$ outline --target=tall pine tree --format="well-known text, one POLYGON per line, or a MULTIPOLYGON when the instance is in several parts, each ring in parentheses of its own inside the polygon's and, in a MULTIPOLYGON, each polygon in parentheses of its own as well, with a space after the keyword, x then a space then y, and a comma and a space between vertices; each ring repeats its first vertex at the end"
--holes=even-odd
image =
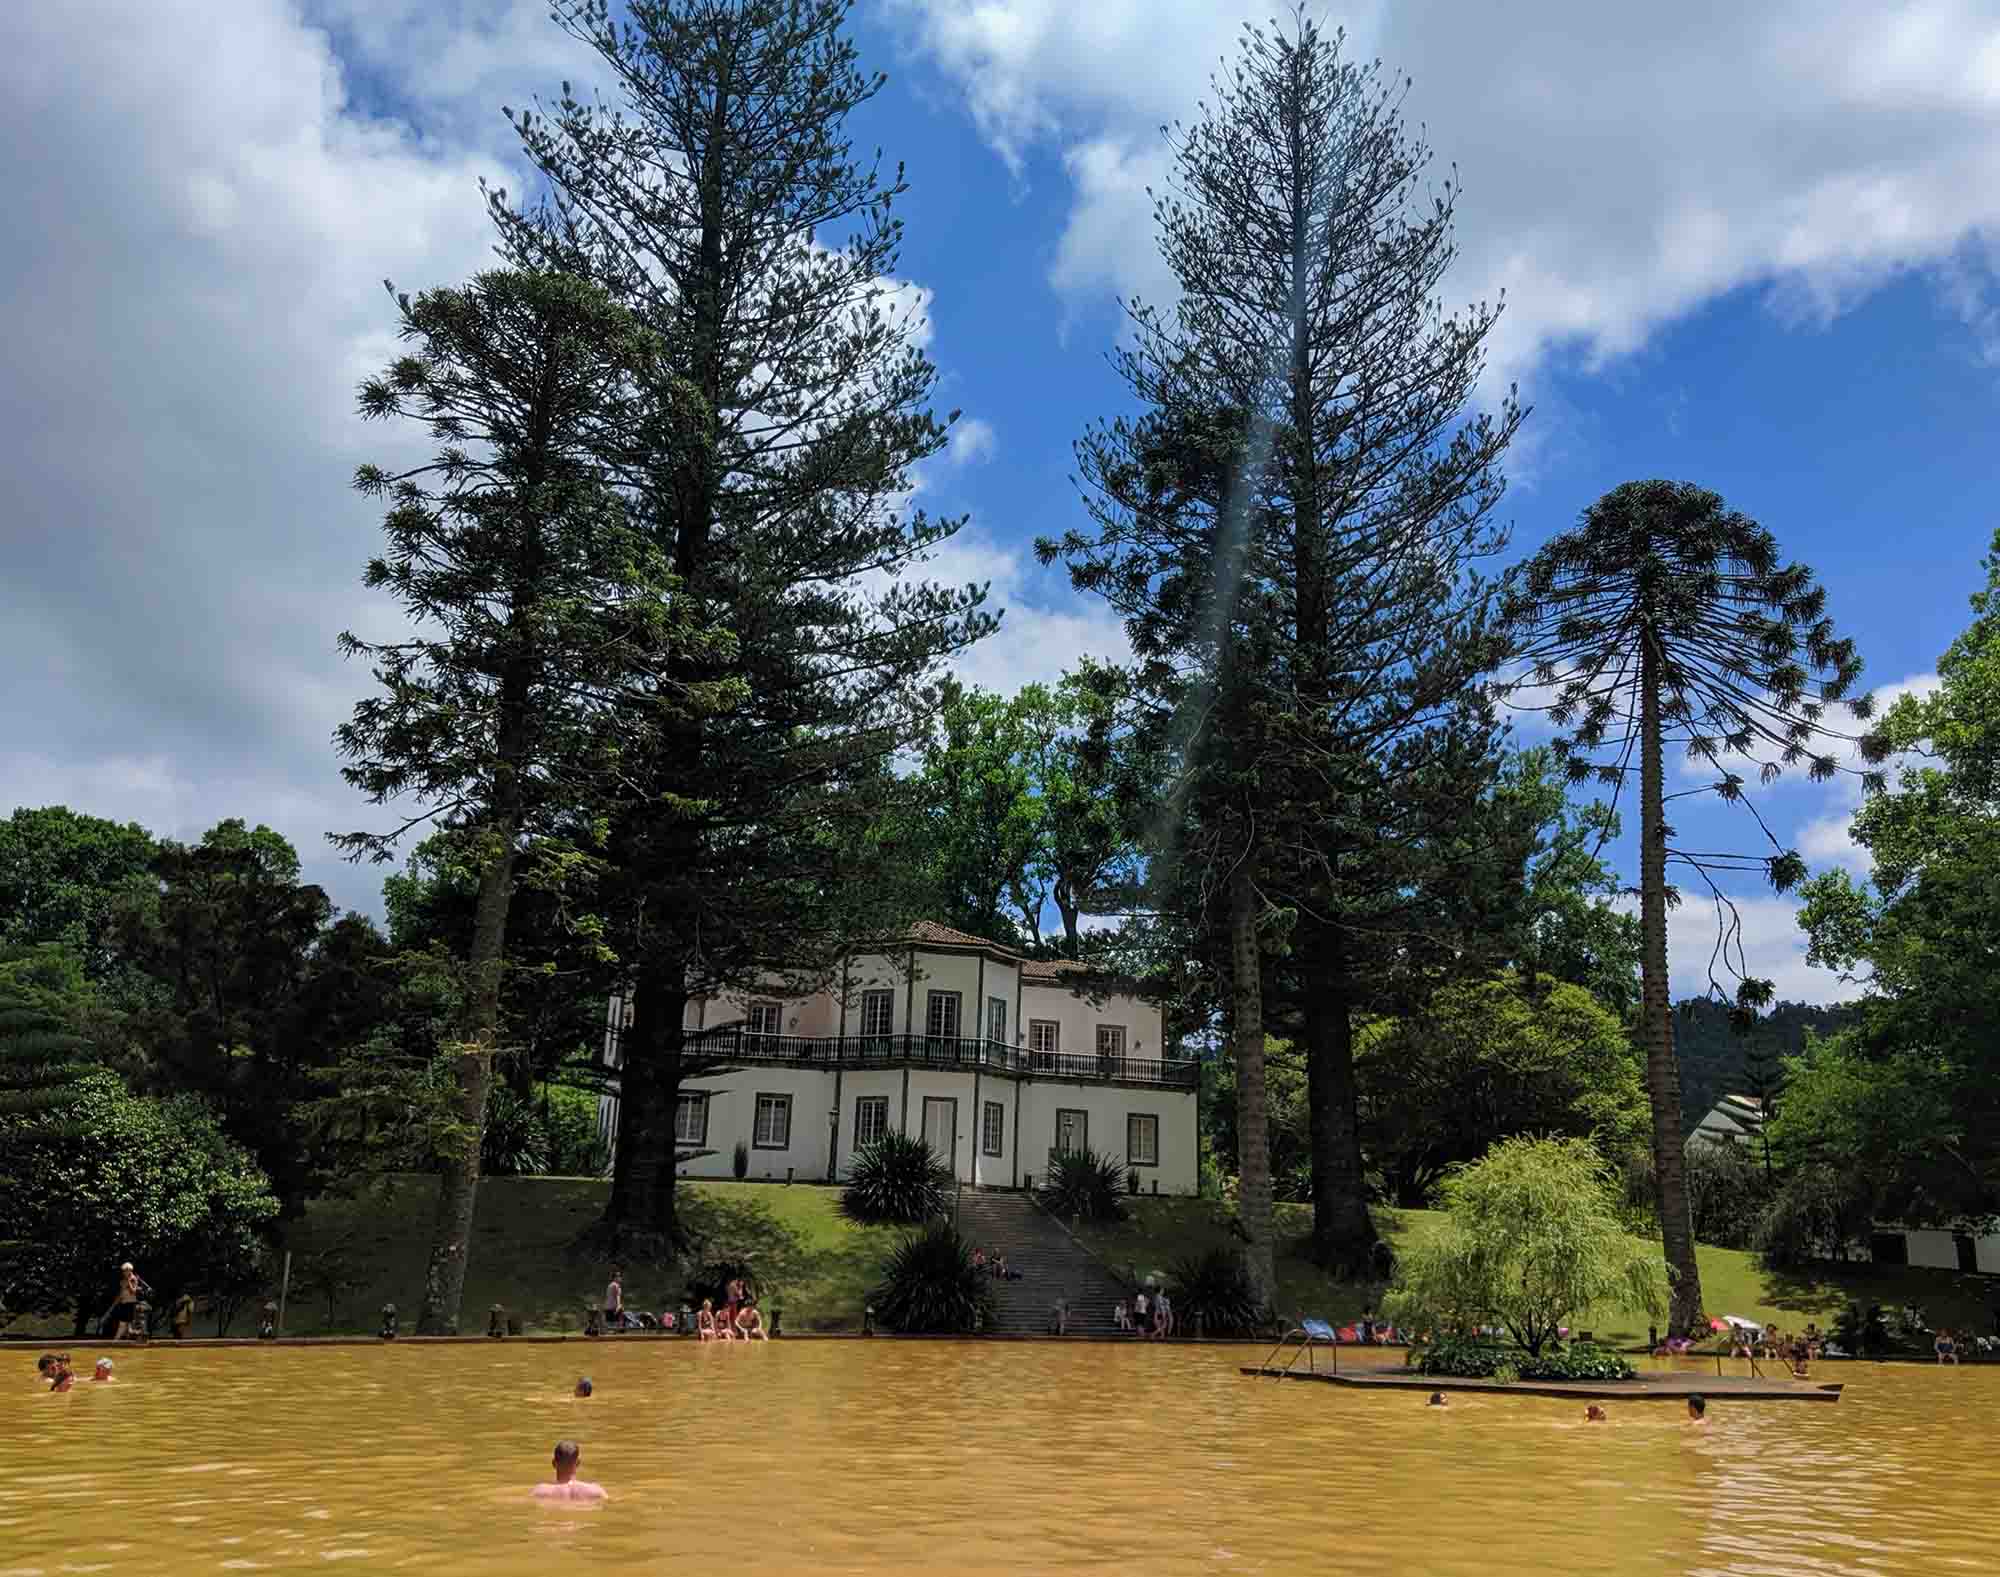
POLYGON ((1365 1205, 1354 1102, 1351 1016, 1368 1004, 1350 987, 1410 951, 1391 936, 1432 924, 1438 902, 1402 903, 1412 886, 1470 888, 1457 860, 1469 813, 1493 783, 1495 728, 1476 683, 1504 654, 1477 561, 1505 545, 1492 519, 1504 486, 1497 465, 1523 414, 1509 397, 1496 417, 1468 415, 1497 307, 1447 317, 1437 295, 1452 256, 1453 187, 1424 196, 1428 151, 1403 132, 1398 88, 1341 57, 1341 41, 1297 14, 1288 35, 1248 28, 1240 57, 1195 125, 1171 132, 1177 187, 1155 205, 1163 255, 1181 291, 1175 309, 1133 308, 1133 346, 1116 365, 1149 417, 1096 430, 1079 446, 1083 479, 1099 531, 1046 546, 1125 612, 1157 703, 1177 716, 1185 766, 1205 756, 1207 789, 1174 824, 1181 859, 1197 858, 1218 880, 1184 892, 1228 915, 1238 1065, 1245 1227, 1256 1240, 1269 1216, 1261 1130, 1261 979, 1274 955, 1291 955, 1319 986, 1304 1021, 1313 1095, 1317 1248, 1326 1263, 1357 1270, 1373 1264, 1376 1236, 1365 1205), (1169 563, 1188 530, 1212 537, 1204 592, 1169 563))
POLYGON ((844 29, 848 0, 637 0, 620 22, 603 0, 556 0, 557 23, 596 53, 615 89, 617 108, 563 94, 552 110, 511 116, 547 198, 530 210, 489 194, 506 253, 597 279, 664 343, 664 363, 697 391, 706 423, 699 444, 662 444, 634 455, 623 476, 647 530, 678 578, 680 602, 698 628, 733 632, 730 651, 680 655, 667 671, 674 682, 736 683, 742 699, 724 714, 681 722, 629 766, 646 804, 615 823, 602 903, 633 985, 608 1229, 628 1255, 676 1241, 674 1110, 685 1062, 683 1028, 689 998, 787 971, 799 987, 833 976, 838 937, 881 925, 895 893, 871 880, 859 835, 895 787, 885 765, 921 733, 941 662, 993 627, 980 588, 943 589, 903 575, 963 524, 907 510, 912 468, 944 448, 949 428, 929 408, 937 371, 923 353, 916 307, 895 282, 902 177, 853 158, 845 123, 883 84, 860 70, 844 29))
POLYGON ((454 1043, 453 1121, 418 1328, 421 1334, 451 1333, 460 1313, 500 1014, 508 919, 520 856, 530 839, 559 835, 589 810, 607 816, 630 797, 626 759, 670 719, 730 703, 728 684, 653 682, 640 707, 626 706, 642 675, 658 676, 672 653, 728 644, 717 631, 689 632, 662 555, 631 522, 614 480, 630 446, 699 448, 693 399, 662 367, 658 343, 594 284, 548 272, 494 271, 461 288, 398 297, 401 336, 414 347, 359 392, 363 416, 422 421, 442 447, 431 462, 394 474, 364 466, 355 486, 388 504, 385 553, 369 563, 364 583, 394 595, 417 628, 400 642, 341 637, 342 651, 369 659, 384 693, 363 700, 336 736, 348 780, 377 803, 409 797, 422 809, 389 834, 355 833, 334 840, 354 854, 386 858, 403 829, 442 816, 461 829, 478 878, 464 1022, 454 1043))

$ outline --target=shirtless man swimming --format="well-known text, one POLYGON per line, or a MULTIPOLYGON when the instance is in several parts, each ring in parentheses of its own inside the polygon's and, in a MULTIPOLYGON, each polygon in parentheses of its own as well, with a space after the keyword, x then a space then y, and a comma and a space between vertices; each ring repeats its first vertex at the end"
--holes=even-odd
POLYGON ((580 1446, 570 1439, 557 1442, 553 1452, 554 1482, 538 1484, 533 1488, 533 1496, 538 1499, 601 1502, 608 1498, 601 1486, 577 1479, 576 1474, 580 1460, 580 1446))

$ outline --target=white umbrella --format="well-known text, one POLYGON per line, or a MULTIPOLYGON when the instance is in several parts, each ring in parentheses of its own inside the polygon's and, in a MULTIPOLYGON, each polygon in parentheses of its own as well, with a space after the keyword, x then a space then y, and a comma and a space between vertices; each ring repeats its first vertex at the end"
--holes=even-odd
POLYGON ((1724 1315, 1724 1319, 1727 1324, 1740 1329, 1747 1329, 1760 1331, 1764 1328, 1760 1322, 1733 1315, 1724 1315))

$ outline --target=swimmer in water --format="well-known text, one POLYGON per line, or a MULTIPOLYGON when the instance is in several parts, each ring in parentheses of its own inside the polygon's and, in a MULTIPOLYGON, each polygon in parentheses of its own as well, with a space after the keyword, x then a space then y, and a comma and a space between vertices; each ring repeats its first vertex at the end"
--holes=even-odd
POLYGON ((58 1356, 48 1373, 51 1392, 67 1392, 72 1388, 75 1378, 67 1360, 67 1355, 58 1356))
POLYGON ((1705 1398, 1699 1394, 1689 1395, 1687 1401, 1688 1421, 1691 1426, 1705 1424, 1705 1398))
POLYGON ((590 1397, 593 1393, 593 1383, 589 1377, 581 1377, 576 1383, 574 1395, 580 1398, 590 1397))
POLYGON ((601 1486, 580 1480, 575 1477, 580 1461, 580 1447, 575 1441, 565 1440, 557 1442, 553 1452, 554 1482, 535 1485, 533 1496, 538 1499, 600 1502, 609 1499, 601 1486))
POLYGON ((1445 1396, 1440 1392, 1433 1392, 1426 1405, 1437 1408, 1444 1408, 1448 1406, 1445 1396))
POLYGON ((97 1359, 92 1377, 93 1383, 110 1383, 114 1381, 113 1368, 113 1362, 109 1357, 97 1359))
POLYGON ((1606 1412, 1600 1405, 1591 1404, 1586 1407, 1586 1422, 1597 1422, 1608 1421, 1606 1412))

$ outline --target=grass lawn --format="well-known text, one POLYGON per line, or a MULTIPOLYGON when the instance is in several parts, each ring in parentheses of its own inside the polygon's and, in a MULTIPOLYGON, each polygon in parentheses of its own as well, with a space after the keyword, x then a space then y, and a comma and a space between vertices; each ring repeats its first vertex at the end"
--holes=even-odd
MULTIPOLYGON (((678 1190, 684 1224, 704 1241, 701 1258, 745 1258, 755 1267, 765 1308, 782 1305, 786 1330, 859 1328, 865 1296, 901 1235, 895 1228, 856 1226, 837 1213, 838 1189, 825 1186, 683 1181, 678 1190)), ((482 1184, 460 1329, 483 1334, 490 1305, 499 1301, 532 1331, 581 1330, 587 1307, 601 1299, 609 1262, 583 1239, 602 1209, 608 1184, 598 1179, 486 1179, 482 1184)), ((374 1332, 383 1302, 394 1301, 411 1330, 421 1298, 437 1184, 430 1178, 400 1176, 351 1200, 318 1200, 286 1236, 295 1261, 286 1321, 288 1335, 374 1332), (336 1292, 330 1312, 324 1287, 312 1285, 311 1256, 335 1248, 350 1268, 351 1285, 336 1292)), ((627 1306, 656 1313, 682 1301, 686 1267, 628 1265, 624 1279, 627 1306)))
MULTIPOLYGON (((1765 1271, 1750 1253, 1703 1246, 1698 1251, 1705 1305, 1712 1316, 1736 1315, 1798 1331, 1810 1320, 1828 1328, 1848 1301, 1922 1305, 1934 1324, 1988 1333, 2000 1298, 2000 1278, 1921 1268, 1821 1265, 1806 1273, 1765 1271)), ((1127 1201, 1131 1219, 1113 1226, 1083 1228, 1082 1239, 1113 1266, 1144 1275, 1169 1272, 1179 1259, 1217 1244, 1234 1244, 1222 1205, 1204 1200, 1142 1198, 1127 1201)), ((1381 1284, 1336 1282, 1295 1251, 1311 1226, 1308 1205, 1277 1205, 1279 1303, 1283 1312, 1327 1317, 1346 1324, 1380 1302, 1381 1284)), ((1578 1322, 1602 1340, 1620 1345, 1643 1345, 1648 1333, 1648 1320, 1613 1310, 1596 1310, 1578 1322)), ((1377 1211, 1377 1225, 1393 1245, 1441 1217, 1430 1211, 1377 1211)))

